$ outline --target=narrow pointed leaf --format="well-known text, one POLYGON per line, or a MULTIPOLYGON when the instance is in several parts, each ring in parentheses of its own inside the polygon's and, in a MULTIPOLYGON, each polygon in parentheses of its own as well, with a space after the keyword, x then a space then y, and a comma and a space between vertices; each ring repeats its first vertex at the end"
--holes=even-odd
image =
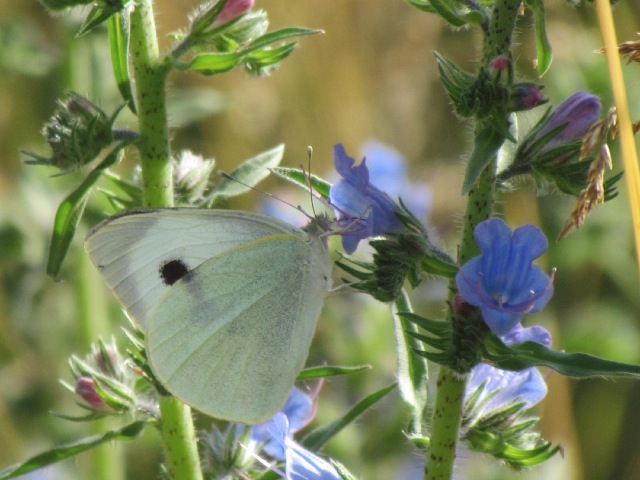
POLYGON ((136 421, 120 429, 106 432, 106 433, 85 438, 72 443, 60 446, 35 456, 21 464, 11 466, 0 471, 0 480, 7 480, 33 471, 87 451, 102 444, 115 440, 130 440, 136 438, 150 422, 148 419, 144 421, 136 421))
POLYGON ((482 130, 476 138, 473 151, 467 165, 462 191, 462 195, 466 195, 473 188, 482 172, 496 155, 498 151, 505 139, 504 135, 496 130, 491 124, 482 130))
POLYGON ((302 440, 301 444, 305 447, 314 452, 319 450, 322 446, 345 427, 354 421, 369 408, 383 398, 397 386, 392 384, 367 396, 350 409, 344 416, 329 424, 311 432, 302 440))
POLYGON ((129 35, 128 19, 120 13, 116 13, 109 18, 108 23, 108 30, 110 47, 112 64, 114 75, 120 93, 127 105, 135 115, 136 111, 135 101, 133 96, 129 74, 128 61, 129 35))
POLYGON ((319 177, 299 169, 284 167, 277 167, 270 170, 278 176, 305 189, 306 191, 310 191, 310 185, 314 192, 319 194, 323 198, 328 198, 331 185, 330 183, 319 177))
POLYGON ((104 170, 114 164, 119 160, 121 152, 120 148, 116 147, 85 179, 78 188, 65 198, 58 208, 55 218, 46 271, 47 275, 56 278, 73 239, 79 222, 81 218, 92 188, 99 178, 104 170))
POLYGON ((533 13, 534 17, 535 34, 537 54, 537 68, 540 76, 543 76, 549 68, 552 62, 552 51, 551 46, 546 34, 543 0, 526 0, 526 4, 530 7, 533 13))
POLYGON ((423 414, 427 404, 428 394, 428 366, 425 358, 415 353, 416 350, 424 350, 424 346, 419 338, 416 325, 406 318, 405 313, 410 313, 412 309, 405 292, 395 301, 394 328, 397 356, 397 373, 399 390, 403 399, 412 409, 412 414, 410 434, 422 434, 423 414))
POLYGON ((640 365, 626 364, 597 357, 584 353, 566 353, 553 350, 535 342, 528 341, 517 345, 505 346, 497 337, 491 336, 486 344, 487 350, 484 357, 495 362, 495 366, 502 369, 517 371, 534 366, 543 366, 548 367, 566 376, 581 378, 594 377, 640 377, 640 365))
POLYGON ((323 30, 294 27, 289 27, 270 32, 254 40, 246 47, 242 49, 243 54, 253 51, 261 49, 276 42, 278 42, 288 38, 323 33, 323 30))
POLYGON ((213 194, 215 199, 233 197, 247 192, 268 176, 271 168, 276 167, 281 162, 284 152, 284 145, 281 144, 271 149, 261 153, 247 160, 235 169, 225 178, 220 183, 216 188, 213 194))
POLYGON ((359 366, 322 366, 305 368, 303 371, 298 374, 297 381, 310 380, 335 376, 346 375, 360 372, 366 370, 371 369, 371 365, 361 365, 359 366))

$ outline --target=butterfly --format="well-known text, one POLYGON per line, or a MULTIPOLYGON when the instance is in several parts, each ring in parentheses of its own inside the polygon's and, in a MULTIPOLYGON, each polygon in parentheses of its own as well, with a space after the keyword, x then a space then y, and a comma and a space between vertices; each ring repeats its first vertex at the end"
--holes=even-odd
POLYGON ((92 229, 87 236, 85 246, 92 260, 129 315, 145 334, 147 358, 156 377, 168 391, 187 404, 210 416, 231 421, 252 424, 267 420, 281 408, 306 360, 325 295, 331 286, 331 260, 327 249, 325 219, 319 216, 301 229, 265 215, 241 211, 179 208, 151 210, 131 210, 111 217, 92 229))

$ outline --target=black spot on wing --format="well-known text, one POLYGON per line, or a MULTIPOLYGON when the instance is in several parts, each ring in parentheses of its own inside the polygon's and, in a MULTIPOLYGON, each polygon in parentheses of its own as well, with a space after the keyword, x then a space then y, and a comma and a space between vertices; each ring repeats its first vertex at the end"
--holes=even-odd
POLYGON ((187 264, 182 259, 173 259, 162 264, 159 269, 159 275, 165 285, 170 286, 174 284, 183 277, 186 282, 190 281, 191 272, 187 264))

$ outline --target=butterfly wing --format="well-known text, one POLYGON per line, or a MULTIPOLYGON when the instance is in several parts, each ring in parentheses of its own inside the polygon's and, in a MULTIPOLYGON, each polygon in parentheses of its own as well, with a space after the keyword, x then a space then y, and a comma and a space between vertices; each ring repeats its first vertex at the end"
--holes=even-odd
POLYGON ((97 226, 87 235, 85 246, 93 262, 101 272, 105 281, 137 324, 144 329, 151 312, 155 310, 162 296, 177 278, 191 271, 207 260, 235 247, 269 235, 280 233, 303 234, 300 230, 276 219, 263 215, 229 210, 179 209, 161 209, 157 210, 134 210, 109 218, 97 226))
POLYGON ((166 292, 148 324, 147 339, 147 355, 157 377, 169 391, 189 405, 213 417, 244 423, 258 423, 274 415, 284 403, 299 372, 303 368, 329 281, 331 262, 324 244, 318 237, 311 238, 301 231, 301 235, 282 234, 265 237, 225 252, 205 262, 166 292))

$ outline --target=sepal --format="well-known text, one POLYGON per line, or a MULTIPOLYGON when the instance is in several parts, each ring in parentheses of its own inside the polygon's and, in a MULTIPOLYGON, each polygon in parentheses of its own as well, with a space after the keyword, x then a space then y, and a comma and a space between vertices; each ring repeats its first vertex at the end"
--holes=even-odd
POLYGON ((412 287, 418 286, 422 281, 425 272, 453 279, 458 270, 454 260, 431 243, 423 226, 407 209, 401 201, 396 214, 405 227, 402 232, 388 234, 383 238, 370 241, 370 246, 376 251, 373 255, 373 262, 361 262, 344 259, 335 263, 342 269, 356 277, 359 281, 351 284, 352 288, 368 293, 382 302, 392 302, 401 295, 405 281, 409 282, 412 287))

